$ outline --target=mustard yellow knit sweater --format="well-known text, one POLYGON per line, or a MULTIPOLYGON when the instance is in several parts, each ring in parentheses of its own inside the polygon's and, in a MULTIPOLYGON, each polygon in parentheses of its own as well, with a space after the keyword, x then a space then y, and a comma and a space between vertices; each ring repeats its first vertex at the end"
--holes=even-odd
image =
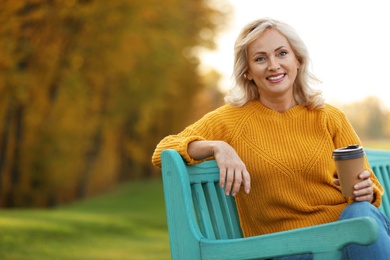
MULTIPOLYGON (((336 221, 349 201, 341 195, 340 188, 334 185, 332 181, 336 175, 332 153, 333 149, 361 142, 343 113, 334 107, 327 105, 324 109, 316 110, 309 110, 299 105, 283 113, 279 113, 264 106, 258 101, 252 101, 241 107, 225 105, 206 115, 201 119, 177 135, 168 136, 159 143, 153 155, 152 161, 154 165, 161 167, 160 155, 161 151, 169 148, 177 150, 189 164, 200 163, 188 156, 187 149, 188 143, 195 140, 224 140, 232 146, 246 165, 251 177, 251 190, 249 195, 242 191, 237 194, 236 199, 242 230, 246 237, 336 221)), ((379 207, 383 191, 376 177, 372 174, 375 197, 374 205, 379 207)), ((365 168, 371 170, 366 159, 365 168)))

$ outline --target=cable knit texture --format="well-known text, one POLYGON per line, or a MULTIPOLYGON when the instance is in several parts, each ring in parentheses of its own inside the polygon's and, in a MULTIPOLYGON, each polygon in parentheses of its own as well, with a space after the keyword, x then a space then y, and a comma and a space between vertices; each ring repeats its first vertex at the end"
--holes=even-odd
MULTIPOLYGON (((333 179, 337 176, 331 150, 353 144, 362 144, 346 117, 341 111, 331 105, 319 110, 309 110, 300 105, 294 107, 283 113, 279 113, 264 106, 258 101, 252 101, 241 107, 225 105, 207 114, 201 119, 177 135, 169 135, 159 143, 153 155, 152 161, 154 165, 161 167, 160 153, 165 149, 176 149, 188 164, 193 164, 201 162, 190 157, 187 152, 188 144, 195 140, 222 140, 230 144, 236 151, 245 164, 251 176, 251 190, 248 195, 242 191, 237 194, 236 200, 242 229, 245 237, 270 233, 336 221, 342 211, 352 200, 343 197, 339 187, 333 184, 333 179)), ((383 189, 370 169, 366 158, 365 168, 370 170, 374 186, 375 206, 380 206, 383 189)))

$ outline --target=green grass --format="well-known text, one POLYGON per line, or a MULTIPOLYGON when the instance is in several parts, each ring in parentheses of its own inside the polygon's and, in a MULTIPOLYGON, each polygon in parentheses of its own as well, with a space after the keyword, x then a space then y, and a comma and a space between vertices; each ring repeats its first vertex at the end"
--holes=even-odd
POLYGON ((60 259, 70 259, 74 260, 81 259, 158 259, 170 259, 169 244, 166 222, 162 185, 160 179, 151 181, 139 181, 119 186, 116 190, 108 194, 53 209, 0 209, 0 259, 4 260, 21 259, 60 259))

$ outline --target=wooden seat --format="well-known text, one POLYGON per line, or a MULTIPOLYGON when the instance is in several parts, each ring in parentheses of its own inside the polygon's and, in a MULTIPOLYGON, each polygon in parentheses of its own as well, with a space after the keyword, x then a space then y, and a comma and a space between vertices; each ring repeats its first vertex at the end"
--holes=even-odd
MULTIPOLYGON (((340 259, 342 248, 351 243, 355 243, 363 245, 368 245, 376 241, 378 236, 378 225, 373 219, 366 217, 340 221, 304 228, 247 238, 243 238, 240 226, 234 197, 225 195, 219 184, 219 170, 214 160, 190 166, 186 165, 181 156, 175 150, 164 150, 161 155, 164 192, 172 259, 265 259, 290 255, 309 253, 313 254, 314 259, 340 259)), ((379 181, 389 184, 389 164, 390 152, 379 153, 372 150, 367 153, 375 171, 380 171, 379 181)), ((381 209, 385 213, 389 214, 389 198, 385 197, 386 202, 381 209)))

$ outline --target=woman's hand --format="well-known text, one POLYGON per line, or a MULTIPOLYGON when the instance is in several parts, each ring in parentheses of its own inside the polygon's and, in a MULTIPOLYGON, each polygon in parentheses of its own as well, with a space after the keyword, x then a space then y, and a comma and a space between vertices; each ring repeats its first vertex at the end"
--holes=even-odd
POLYGON ((223 141, 194 141, 188 144, 188 152, 191 157, 195 159, 203 159, 211 156, 215 156, 214 157, 220 170, 220 186, 225 189, 225 194, 228 195, 230 194, 234 196, 238 193, 242 185, 247 195, 250 191, 250 175, 246 168, 245 164, 242 161, 234 149, 227 143, 223 141))
MULTIPOLYGON (((354 190, 353 192, 355 201, 367 201, 371 203, 373 202, 374 198, 374 193, 373 184, 370 178, 371 173, 366 170, 359 174, 359 179, 361 179, 361 181, 354 185, 354 190)), ((335 179, 334 182, 335 185, 340 185, 340 181, 337 179, 335 179)))
POLYGON ((225 194, 228 195, 231 193, 234 197, 236 195, 242 186, 247 194, 250 192, 250 175, 246 168, 245 164, 242 161, 234 149, 230 145, 225 142, 217 142, 214 148, 214 156, 216 160, 220 170, 220 184, 222 188, 225 188, 225 194))

